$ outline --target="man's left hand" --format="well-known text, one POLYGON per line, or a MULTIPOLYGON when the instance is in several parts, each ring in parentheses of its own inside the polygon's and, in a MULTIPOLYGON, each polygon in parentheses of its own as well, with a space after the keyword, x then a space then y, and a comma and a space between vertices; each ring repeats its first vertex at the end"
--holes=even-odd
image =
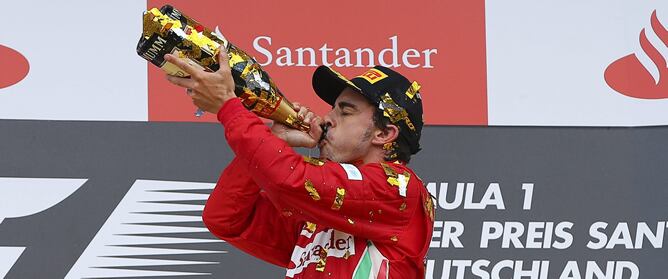
POLYGON ((294 147, 302 147, 311 148, 316 147, 323 132, 321 125, 324 121, 320 117, 311 112, 309 108, 298 103, 293 103, 293 105, 298 114, 298 118, 311 127, 307 133, 287 126, 278 122, 274 122, 271 128, 272 132, 278 137, 286 141, 289 146, 294 147))

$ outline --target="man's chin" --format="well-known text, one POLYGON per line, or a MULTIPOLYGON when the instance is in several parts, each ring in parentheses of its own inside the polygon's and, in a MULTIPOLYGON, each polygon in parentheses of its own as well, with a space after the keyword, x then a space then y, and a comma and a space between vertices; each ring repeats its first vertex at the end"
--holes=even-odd
POLYGON ((319 148, 319 159, 323 160, 336 161, 334 157, 328 149, 326 145, 324 145, 319 148))

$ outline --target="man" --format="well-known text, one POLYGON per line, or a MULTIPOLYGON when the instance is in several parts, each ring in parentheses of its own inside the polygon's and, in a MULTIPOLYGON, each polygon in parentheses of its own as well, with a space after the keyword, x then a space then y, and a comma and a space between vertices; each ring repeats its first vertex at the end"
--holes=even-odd
POLYGON ((213 234, 252 255, 287 269, 285 278, 424 278, 424 258, 428 250, 433 226, 433 202, 421 180, 406 165, 411 155, 419 151, 419 140, 423 122, 419 85, 384 67, 375 67, 358 77, 349 80, 327 67, 321 66, 314 72, 313 85, 316 93, 334 109, 321 119, 302 106, 298 106, 299 115, 313 128, 307 133, 275 123, 270 130, 257 116, 245 109, 234 93, 234 83, 230 73, 227 53, 221 53, 219 60, 221 67, 219 71, 211 73, 198 70, 184 61, 168 54, 165 58, 191 74, 191 79, 167 77, 172 83, 190 89, 195 106, 217 115, 224 128, 227 141, 236 156, 222 174, 204 209, 203 220, 213 234), (320 159, 301 157, 292 147, 316 147, 321 149, 320 159))

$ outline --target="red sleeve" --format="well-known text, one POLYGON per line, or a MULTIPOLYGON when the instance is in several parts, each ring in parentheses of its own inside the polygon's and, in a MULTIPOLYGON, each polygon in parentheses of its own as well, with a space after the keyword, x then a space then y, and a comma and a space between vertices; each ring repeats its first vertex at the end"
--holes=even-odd
POLYGON ((283 267, 287 267, 301 227, 295 218, 282 216, 268 200, 265 193, 261 193, 260 189, 250 176, 246 168, 236 157, 223 172, 218 181, 205 206, 202 219, 211 233, 249 254, 269 262, 283 267))
POLYGON ((249 171, 274 204, 279 210, 293 212, 300 218, 373 240, 387 243, 396 242, 406 230, 410 219, 417 209, 422 209, 421 198, 425 191, 421 181, 406 166, 392 163, 392 169, 398 173, 410 177, 405 193, 400 193, 399 188, 388 183, 388 177, 381 164, 369 164, 359 167, 330 162, 320 165, 308 163, 282 140, 274 136, 258 117, 247 111, 237 99, 226 102, 217 116, 225 128, 225 133, 228 143, 240 159, 249 167, 249 171))

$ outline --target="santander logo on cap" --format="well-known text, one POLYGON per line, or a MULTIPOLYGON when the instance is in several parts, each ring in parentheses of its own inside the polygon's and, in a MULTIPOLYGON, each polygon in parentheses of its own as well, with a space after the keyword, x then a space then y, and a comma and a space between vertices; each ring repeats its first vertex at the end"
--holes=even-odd
POLYGON ((605 81, 612 89, 624 95, 635 98, 646 99, 661 99, 668 98, 668 67, 667 63, 668 53, 668 30, 659 20, 655 11, 651 14, 650 21, 651 28, 643 28, 640 33, 639 40, 642 53, 636 53, 625 56, 615 61, 606 68, 604 75, 605 81))
POLYGON ((0 61, 3 61, 3 67, 7 69, 0 77, 0 89, 8 87, 17 83, 24 79, 27 75, 29 71, 29 65, 28 61, 22 54, 15 50, 5 46, 0 45, 0 61))

